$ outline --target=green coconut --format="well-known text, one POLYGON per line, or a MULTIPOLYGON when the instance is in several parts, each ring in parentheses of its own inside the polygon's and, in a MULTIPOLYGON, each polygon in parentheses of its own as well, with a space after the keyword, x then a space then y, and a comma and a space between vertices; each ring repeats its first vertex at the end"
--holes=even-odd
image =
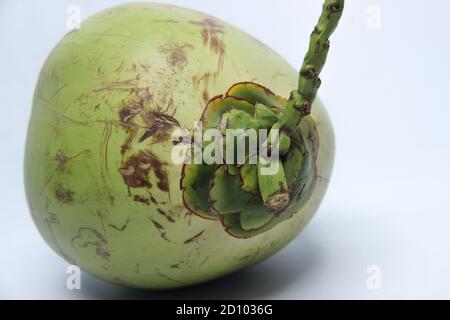
POLYGON ((145 3, 121 5, 104 11, 83 22, 80 29, 68 33, 53 50, 43 66, 35 91, 25 153, 25 179, 26 193, 33 220, 44 239, 62 258, 89 273, 112 283, 139 288, 168 288, 186 286, 213 279, 252 265, 272 255, 292 240, 305 226, 317 210, 325 193, 331 173, 334 154, 333 130, 325 108, 315 96, 320 83, 318 76, 323 66, 329 46, 328 39, 342 14, 343 0, 326 0, 321 18, 311 37, 311 44, 300 74, 275 52, 246 33, 212 16, 171 5, 145 3), (186 164, 173 162, 172 151, 180 145, 171 136, 181 127, 193 133, 195 120, 203 122, 203 130, 220 127, 223 122, 234 128, 280 130, 280 155, 278 170, 274 175, 262 175, 263 161, 253 164, 186 164))

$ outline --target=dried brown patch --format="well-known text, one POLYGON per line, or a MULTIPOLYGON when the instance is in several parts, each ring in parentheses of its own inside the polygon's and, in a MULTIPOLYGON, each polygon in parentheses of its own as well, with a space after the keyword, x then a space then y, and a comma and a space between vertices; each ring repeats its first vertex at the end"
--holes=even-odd
POLYGON ((162 209, 161 208, 157 208, 157 212, 167 219, 169 222, 173 223, 176 221, 173 218, 162 209))
POLYGON ((71 243, 75 249, 80 248, 87 248, 93 246, 95 250, 96 255, 105 260, 108 260, 111 255, 109 251, 105 247, 108 243, 104 236, 99 232, 96 229, 85 227, 78 229, 78 234, 72 238, 71 243))
POLYGON ((159 48, 160 52, 166 56, 166 60, 169 65, 174 68, 181 70, 187 65, 188 59, 186 49, 193 49, 194 47, 190 44, 169 43, 164 45, 159 48))
POLYGON ((162 191, 169 192, 169 185, 167 173, 164 168, 166 164, 160 161, 154 154, 149 151, 140 151, 139 153, 130 157, 119 170, 126 184, 130 188, 145 188, 149 189, 153 186, 149 180, 149 173, 152 171, 157 179, 157 187, 162 191))
POLYGON ((130 223, 130 219, 127 219, 125 223, 121 226, 119 227, 115 225, 111 224, 107 225, 110 227, 116 230, 117 231, 122 232, 127 228, 129 223, 130 223))
POLYGON ((174 127, 179 127, 180 125, 178 121, 173 117, 160 112, 152 111, 154 112, 143 113, 142 117, 148 128, 139 140, 140 143, 151 137, 155 143, 163 142, 171 139, 171 132, 174 127))
POLYGON ((150 205, 150 199, 146 197, 144 197, 140 195, 134 195, 133 201, 142 203, 146 205, 150 205))
POLYGON ((166 232, 164 228, 161 224, 156 221, 152 219, 149 219, 158 231, 160 234, 161 238, 168 242, 172 242, 166 237, 166 232))
POLYGON ((202 87, 202 97, 205 103, 209 102, 210 97, 209 92, 210 80, 212 76, 212 74, 210 73, 206 73, 200 76, 193 76, 192 78, 192 82, 195 88, 200 89, 198 88, 202 87))
POLYGON ((179 21, 171 19, 160 19, 158 20, 152 20, 152 22, 163 23, 179 23, 179 21))
POLYGON ((207 17, 201 21, 190 21, 190 23, 201 27, 201 31, 200 31, 204 46, 209 46, 211 51, 219 56, 218 61, 218 66, 216 74, 218 74, 223 68, 225 53, 226 46, 223 40, 224 30, 224 26, 220 22, 215 19, 211 17, 207 17))
POLYGON ((190 238, 185 241, 184 244, 188 244, 193 242, 197 240, 202 236, 205 231, 204 229, 203 231, 202 231, 190 238))
POLYGON ((60 202, 64 204, 69 204, 73 202, 74 200, 74 192, 66 188, 60 184, 59 183, 56 187, 55 193, 56 199, 60 202))

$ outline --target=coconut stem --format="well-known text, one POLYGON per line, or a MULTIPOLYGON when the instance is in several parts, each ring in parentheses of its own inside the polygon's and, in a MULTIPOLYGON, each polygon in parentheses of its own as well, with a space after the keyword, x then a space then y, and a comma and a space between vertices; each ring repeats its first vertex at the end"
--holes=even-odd
MULTIPOLYGON (((287 104, 284 112, 280 119, 272 128, 279 129, 283 140, 283 145, 289 146, 290 133, 297 128, 304 117, 310 114, 312 104, 316 96, 321 83, 319 76, 325 64, 330 45, 329 38, 336 28, 342 14, 344 6, 344 0, 325 0, 320 18, 311 35, 310 39, 309 48, 306 54, 301 68, 299 74, 298 88, 292 92, 287 104)), ((269 188, 267 183, 260 183, 260 192, 267 204, 280 202, 277 199, 282 195, 289 198, 288 191, 285 187, 287 184, 283 168, 280 168, 277 175, 278 186, 271 185, 269 188)), ((286 151, 281 147, 282 154, 286 151)))
POLYGON ((309 48, 306 54, 301 68, 299 74, 298 89, 293 91, 286 107, 285 112, 281 119, 284 125, 287 130, 294 130, 300 123, 302 118, 310 114, 312 104, 316 96, 321 83, 319 76, 326 61, 330 45, 329 38, 336 28, 342 14, 344 6, 344 0, 325 0, 320 18, 311 35, 310 39, 309 48))

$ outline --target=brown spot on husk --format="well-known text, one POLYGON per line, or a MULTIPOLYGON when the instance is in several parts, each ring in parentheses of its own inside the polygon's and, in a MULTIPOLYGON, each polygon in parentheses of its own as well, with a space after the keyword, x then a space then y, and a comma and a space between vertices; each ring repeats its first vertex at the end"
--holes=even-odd
POLYGON ((79 153, 72 156, 67 156, 62 150, 58 150, 55 156, 55 160, 57 161, 57 170, 60 172, 64 172, 66 168, 67 163, 72 160, 77 158, 83 155, 89 155, 91 154, 91 150, 87 149, 80 151, 79 153))
POLYGON ((56 152, 56 159, 58 162, 58 170, 62 172, 63 170, 64 172, 65 166, 66 164, 69 159, 61 150, 58 150, 57 154, 56 152))
POLYGON ((200 232, 184 242, 184 244, 188 244, 193 242, 199 239, 201 235, 206 231, 204 230, 200 232))
POLYGON ((127 228, 130 221, 130 219, 127 219, 125 223, 121 226, 119 227, 115 225, 111 224, 108 224, 108 226, 116 230, 117 231, 122 232, 127 228))
POLYGON ((109 252, 102 247, 98 247, 97 249, 96 247, 96 255, 103 259, 108 260, 111 255, 109 252))
POLYGON ((65 188, 60 184, 58 184, 56 188, 55 193, 56 199, 60 202, 64 204, 68 204, 73 202, 74 200, 74 192, 66 188, 65 188))
POLYGON ((150 196, 150 200, 153 204, 157 205, 158 203, 156 199, 151 195, 150 196))
POLYGON ((136 94, 139 100, 131 100, 122 107, 119 112, 120 125, 125 129, 127 136, 121 147, 121 154, 124 155, 131 149, 133 143, 140 143, 150 138, 151 138, 151 143, 161 143, 171 140, 171 132, 174 127, 179 127, 180 125, 178 121, 173 117, 173 114, 169 115, 168 112, 173 106, 173 100, 169 99, 168 104, 164 109, 157 106, 156 110, 148 111, 150 102, 152 103, 152 95, 147 88, 146 90, 136 94))
POLYGON ((169 43, 164 45, 159 48, 161 53, 162 53, 166 56, 166 60, 169 65, 174 68, 181 70, 187 65, 187 60, 188 60, 187 56, 186 49, 193 49, 194 47, 190 44, 169 43))
POLYGON ((209 100, 209 94, 205 89, 203 92, 203 99, 206 104, 209 100))
POLYGON ((207 17, 201 21, 190 21, 189 23, 202 27, 200 32, 204 45, 209 47, 211 51, 219 56, 218 61, 218 65, 216 75, 223 69, 224 60, 225 56, 225 51, 226 47, 223 40, 224 30, 224 26, 220 22, 215 19, 211 17, 207 17))
POLYGON ((96 255, 105 260, 108 260, 111 255, 110 252, 103 246, 106 246, 108 242, 102 234, 95 229, 86 227, 83 227, 78 229, 78 234, 72 238, 71 242, 72 246, 76 249, 76 247, 81 248, 87 248, 91 246, 95 247, 95 251, 96 255))
POLYGON ((164 228, 161 224, 156 221, 152 219, 149 219, 158 231, 159 231, 161 238, 168 242, 172 242, 166 237, 166 233, 164 228))
POLYGON ((138 133, 140 126, 135 123, 135 119, 142 113, 144 109, 144 105, 152 100, 153 96, 150 92, 148 87, 144 88, 133 88, 135 87, 129 89, 129 92, 133 94, 137 98, 134 98, 130 101, 123 103, 123 105, 119 111, 119 117, 120 123, 127 133, 127 137, 121 147, 121 154, 124 155, 130 148, 131 144, 138 133))
POLYGON ((139 153, 130 157, 119 170, 123 178, 126 185, 131 188, 145 188, 150 189, 152 185, 149 179, 150 172, 152 171, 157 179, 157 187, 162 191, 169 192, 169 183, 167 174, 163 167, 167 164, 161 162, 154 154, 149 151, 140 151, 139 153))
POLYGON ((161 19, 159 20, 152 20, 152 22, 163 23, 179 23, 179 21, 171 19, 161 19))
POLYGON ((139 195, 134 195, 134 196, 133 200, 137 202, 144 203, 142 204, 150 205, 150 199, 139 195))
POLYGON ((201 76, 193 76, 192 78, 192 82, 195 88, 199 88, 201 83, 203 84, 202 87, 203 88, 202 97, 205 103, 206 103, 210 100, 209 93, 209 88, 211 76, 212 76, 211 73, 207 72, 201 76))
POLYGON ((166 218, 169 222, 174 223, 175 221, 174 219, 163 210, 161 208, 157 208, 157 212, 166 218))
POLYGON ((155 143, 166 141, 171 138, 170 131, 175 127, 180 125, 178 121, 174 117, 164 114, 160 112, 152 111, 154 112, 143 113, 142 115, 143 119, 148 126, 148 128, 139 140, 141 142, 151 137, 155 143))
POLYGON ((130 120, 134 117, 143 109, 141 104, 140 103, 136 103, 130 106, 126 106, 119 111, 119 118, 122 123, 129 123, 130 120))

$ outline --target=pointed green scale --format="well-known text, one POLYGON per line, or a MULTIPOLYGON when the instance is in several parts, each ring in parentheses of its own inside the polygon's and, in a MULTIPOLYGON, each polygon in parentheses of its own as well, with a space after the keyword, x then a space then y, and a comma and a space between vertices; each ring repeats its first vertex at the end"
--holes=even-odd
POLYGON ((239 176, 232 176, 227 173, 224 166, 219 166, 215 172, 212 187, 210 190, 209 196, 213 204, 214 209, 221 214, 230 214, 240 212, 242 211, 246 203, 250 200, 252 196, 250 193, 246 192, 240 188, 240 181, 239 176))
POLYGON ((240 222, 242 229, 247 230, 257 230, 265 225, 274 218, 273 213, 268 210, 262 203, 261 199, 259 197, 253 199, 245 206, 244 211, 240 213, 240 222))
POLYGON ((249 82, 243 82, 235 85, 227 92, 227 96, 232 96, 237 98, 244 99, 254 104, 260 103, 266 106, 272 106, 284 109, 287 101, 283 98, 276 95, 268 89, 262 86, 255 83, 249 82))
POLYGON ((257 126, 252 115, 244 111, 236 109, 231 109, 231 110, 223 114, 221 120, 221 124, 220 128, 223 134, 225 134, 227 129, 257 129, 257 126))
POLYGON ((184 166, 184 175, 181 181, 181 188, 184 190, 183 195, 183 199, 185 204, 190 210, 207 217, 217 219, 217 216, 211 214, 212 203, 209 199, 209 185, 214 176, 215 167, 203 164, 192 164, 184 166))
POLYGON ((304 156, 300 150, 297 146, 293 146, 289 151, 288 156, 287 154, 286 160, 283 161, 283 165, 285 172, 287 183, 290 186, 297 180, 301 173, 304 159, 304 156))
POLYGON ((282 155, 286 155, 288 152, 290 148, 291 144, 291 139, 287 134, 286 132, 282 131, 281 133, 280 131, 279 141, 280 139, 279 146, 279 154, 282 155))
POLYGON ((256 103, 255 108, 255 117, 259 125, 259 128, 271 128, 276 121, 278 120, 278 116, 274 112, 264 105, 260 103, 256 103))
MULTIPOLYGON (((300 170, 294 168, 295 173, 297 175, 296 179, 293 179, 290 185, 291 190, 293 199, 298 202, 304 203, 312 192, 314 188, 315 176, 316 175, 315 168, 315 164, 312 151, 308 143, 304 143, 295 147, 299 151, 302 156, 302 161, 299 165, 300 170)), ((296 159, 289 159, 286 161, 286 165, 289 169, 294 166, 296 159)))
POLYGON ((300 133, 307 138, 307 142, 311 145, 312 151, 314 155, 314 159, 318 159, 317 158, 319 147, 319 138, 318 133, 317 126, 315 122, 312 117, 309 116, 304 118, 300 124, 297 135, 300 133))
MULTIPOLYGON (((245 112, 240 110, 232 109, 232 110, 224 114, 222 120, 222 133, 224 136, 224 157, 225 163, 230 164, 238 164, 241 159, 237 159, 238 143, 245 143, 245 150, 248 150, 248 138, 244 136, 240 136, 240 134, 245 134, 242 128, 257 130, 253 117, 249 114, 245 112), (227 146, 233 146, 233 153, 234 157, 231 159, 227 159, 227 153, 228 149, 227 146), (232 131, 233 130, 239 130, 237 131, 232 131)), ((239 171, 234 170, 235 174, 239 174, 239 171)))
POLYGON ((232 110, 232 109, 244 111, 252 115, 254 111, 254 105, 247 101, 241 99, 237 99, 232 97, 226 97, 224 98, 220 97, 216 97, 214 100, 210 101, 206 107, 202 116, 202 121, 203 129, 214 128, 219 128, 223 114, 232 110))
POLYGON ((246 191, 255 194, 259 194, 259 189, 257 173, 257 165, 255 164, 249 164, 247 160, 246 163, 240 167, 240 176, 242 181, 242 185, 241 188, 246 191))
POLYGON ((235 164, 226 164, 226 169, 229 174, 235 176, 240 174, 240 170, 238 166, 235 164))
POLYGON ((259 190, 263 199, 264 203, 267 203, 272 196, 281 191, 287 191, 288 187, 287 183, 282 162, 280 159, 266 159, 260 158, 257 165, 258 179, 259 190), (269 174, 264 171, 266 170, 274 171, 269 174))

